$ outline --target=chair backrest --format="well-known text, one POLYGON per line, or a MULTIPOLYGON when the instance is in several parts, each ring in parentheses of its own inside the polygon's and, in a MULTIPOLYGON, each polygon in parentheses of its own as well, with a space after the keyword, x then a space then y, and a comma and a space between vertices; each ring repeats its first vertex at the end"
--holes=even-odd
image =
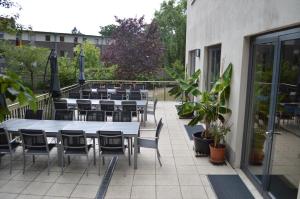
POLYGON ((54 102, 54 108, 57 110, 64 110, 68 109, 68 107, 67 100, 60 99, 56 99, 54 102))
POLYGON ((9 152, 11 151, 11 145, 10 145, 8 132, 3 128, 0 128, 0 154, 2 151, 9 152))
POLYGON ((78 92, 70 92, 69 94, 69 98, 74 99, 80 99, 80 93, 78 92))
POLYGON ((81 149, 86 151, 87 154, 88 152, 88 150, 85 131, 79 130, 60 130, 59 133, 60 139, 64 150, 71 149, 81 149))
POLYGON ((141 100, 142 99, 141 94, 138 90, 138 92, 134 91, 131 91, 129 94, 129 100, 141 100))
POLYGON ((121 95, 122 96, 122 100, 125 100, 126 98, 126 90, 124 89, 116 89, 116 94, 121 95))
POLYGON ((114 111, 113 114, 113 122, 131 122, 132 120, 132 116, 131 112, 127 111, 114 111))
POLYGON ((25 119, 31 119, 42 120, 43 116, 43 110, 36 110, 36 112, 32 111, 34 110, 28 109, 27 109, 25 113, 25 119))
POLYGON ((135 89, 138 90, 144 90, 145 89, 145 85, 143 84, 135 84, 135 89))
POLYGON ((107 89, 98 89, 98 93, 100 97, 100 99, 107 99, 108 98, 107 89))
POLYGON ((133 85, 131 84, 126 83, 122 84, 121 88, 124 89, 129 89, 133 88, 133 85))
POLYGON ((86 90, 82 90, 82 98, 85 99, 89 99, 90 98, 91 90, 89 89, 84 89, 86 90))
POLYGON ((101 94, 98 92, 91 92, 90 97, 90 99, 101 99, 101 94))
POLYGON ((113 93, 115 94, 111 94, 110 99, 113 100, 122 100, 123 99, 123 95, 120 93, 113 93))
POLYGON ((55 120, 67 120, 71 121, 73 120, 74 112, 71 110, 56 110, 55 113, 55 120))
POLYGON ((31 129, 20 129, 19 132, 20 132, 20 136, 22 141, 22 145, 24 150, 45 150, 49 152, 49 149, 46 135, 45 131, 41 130, 31 129))
POLYGON ((131 112, 137 111, 137 105, 136 101, 132 101, 128 100, 126 101, 122 101, 121 103, 122 107, 122 111, 131 112))
POLYGON ((97 131, 98 138, 99 150, 103 152, 112 152, 110 153, 117 152, 125 152, 124 140, 124 136, 122 131, 97 131))
POLYGON ((114 105, 115 107, 114 103, 115 105, 114 101, 104 100, 100 100, 100 109, 103 111, 110 111, 110 112, 114 111, 114 105))
POLYGON ((86 117, 86 121, 105 121, 105 112, 103 111, 88 111, 86 117))
POLYGON ((156 131, 155 136, 157 139, 156 140, 158 141, 162 127, 163 127, 162 118, 158 121, 160 122, 158 123, 156 131))
POLYGON ((91 102, 90 100, 76 100, 77 106, 79 111, 91 110, 92 109, 91 102))
POLYGON ((108 89, 114 89, 115 85, 113 84, 107 84, 106 87, 108 89))

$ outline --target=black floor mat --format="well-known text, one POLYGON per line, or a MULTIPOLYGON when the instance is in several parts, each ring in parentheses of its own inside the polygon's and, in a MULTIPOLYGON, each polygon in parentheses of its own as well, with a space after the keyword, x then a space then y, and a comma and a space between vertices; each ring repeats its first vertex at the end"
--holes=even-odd
POLYGON ((219 199, 254 199, 253 195, 250 192, 238 175, 208 175, 208 177, 214 190, 216 194, 219 199))
MULTIPOLYGON (((278 199, 285 199, 287 198, 292 199, 296 199, 297 198, 298 188, 294 186, 282 175, 271 175, 270 178, 270 186, 269 188, 271 193, 278 199)), ((256 174, 257 178, 261 179, 262 177, 262 175, 257 175, 256 174)))
POLYGON ((203 132, 204 130, 203 126, 202 125, 198 125, 192 126, 184 125, 186 131, 191 141, 192 139, 193 141, 193 134, 199 132, 203 132))

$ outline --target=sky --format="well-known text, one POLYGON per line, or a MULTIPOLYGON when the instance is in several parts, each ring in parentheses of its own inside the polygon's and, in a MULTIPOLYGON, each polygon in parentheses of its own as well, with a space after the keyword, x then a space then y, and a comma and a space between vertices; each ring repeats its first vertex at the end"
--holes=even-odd
POLYGON ((14 12, 18 12, 20 16, 18 22, 19 23, 26 26, 30 25, 36 31, 43 31, 56 32, 71 33, 71 30, 76 26, 81 33, 85 34, 98 35, 99 27, 114 23, 116 22, 114 16, 118 16, 119 18, 140 17, 144 15, 146 22, 150 22, 154 15, 155 10, 159 10, 161 4, 164 0, 80 0, 13 0, 19 3, 23 10, 18 11, 10 9, 10 13, 14 12))

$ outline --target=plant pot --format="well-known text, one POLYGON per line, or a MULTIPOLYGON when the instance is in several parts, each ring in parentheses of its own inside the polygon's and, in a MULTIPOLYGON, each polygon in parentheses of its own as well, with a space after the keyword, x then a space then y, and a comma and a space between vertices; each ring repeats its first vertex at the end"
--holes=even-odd
POLYGON ((210 161, 214 164, 223 164, 225 161, 225 145, 223 145, 221 144, 216 147, 215 148, 212 142, 209 146, 210 148, 210 161))
POLYGON ((250 160, 249 160, 251 165, 262 165, 264 158, 264 153, 262 149, 253 149, 251 152, 250 156, 250 160))
POLYGON ((212 143, 213 143, 213 139, 207 138, 203 138, 202 135, 203 132, 197 132, 199 133, 194 133, 193 137, 194 141, 194 147, 195 153, 200 155, 201 156, 208 156, 210 153, 209 145, 212 143))
POLYGON ((180 105, 175 105, 177 112, 177 113, 179 117, 179 119, 192 119, 193 117, 193 113, 188 114, 184 115, 179 115, 180 107, 180 105))

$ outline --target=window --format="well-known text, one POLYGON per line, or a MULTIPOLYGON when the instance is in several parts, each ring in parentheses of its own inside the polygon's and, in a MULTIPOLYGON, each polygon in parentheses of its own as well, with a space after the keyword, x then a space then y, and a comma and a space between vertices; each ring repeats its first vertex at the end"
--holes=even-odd
POLYGON ((45 35, 45 41, 50 41, 50 35, 45 35))
POLYGON ((64 36, 60 36, 60 42, 64 42, 64 36))
POLYGON ((207 76, 207 90, 210 90, 220 75, 220 67, 221 49, 221 45, 216 45, 218 46, 213 46, 208 48, 208 59, 207 76))
POLYGON ((4 33, 2 32, 0 32, 0 39, 4 39, 4 33))
POLYGON ((74 43, 78 43, 78 37, 74 37, 74 43))
POLYGON ((190 58, 189 64, 190 62, 189 67, 190 65, 188 73, 190 76, 195 72, 196 62, 196 50, 193 50, 189 52, 189 60, 190 58))
POLYGON ((60 53, 60 57, 64 57, 65 55, 65 51, 61 50, 60 53))

